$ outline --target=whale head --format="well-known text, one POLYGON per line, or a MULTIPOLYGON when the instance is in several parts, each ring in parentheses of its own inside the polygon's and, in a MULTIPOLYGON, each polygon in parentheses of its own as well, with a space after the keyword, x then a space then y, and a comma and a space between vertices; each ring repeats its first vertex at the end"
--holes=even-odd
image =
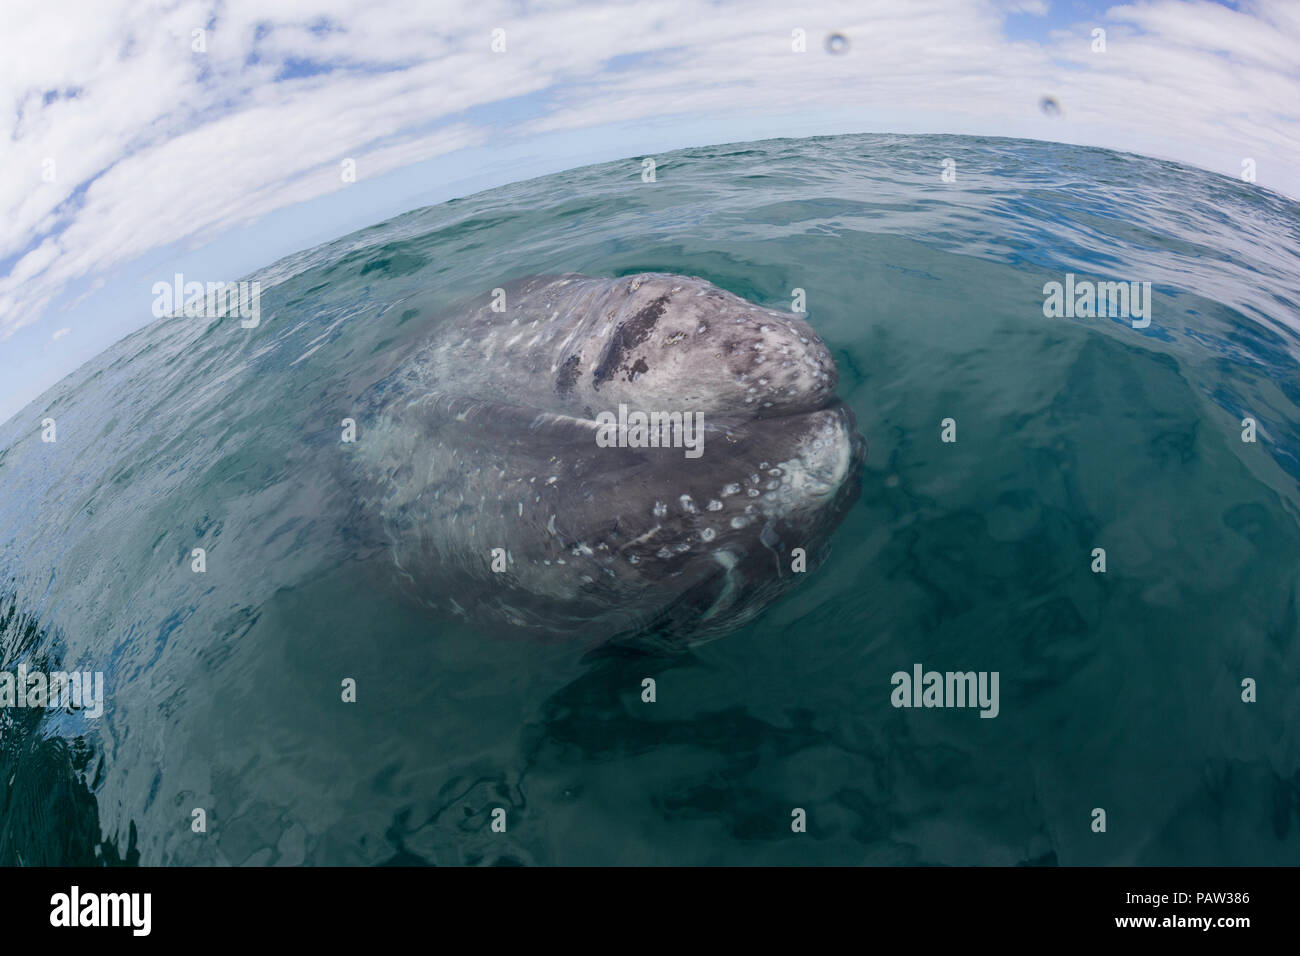
POLYGON ((857 497, 865 448, 850 409, 836 398, 837 370, 830 352, 802 317, 753 304, 700 279, 663 273, 614 278, 536 277, 519 282, 437 324, 427 342, 361 397, 362 415, 352 466, 358 503, 380 519, 386 556, 403 591, 420 602, 537 631, 568 633, 595 640, 651 629, 673 641, 698 641, 724 633, 747 621, 824 560, 830 535, 857 497))

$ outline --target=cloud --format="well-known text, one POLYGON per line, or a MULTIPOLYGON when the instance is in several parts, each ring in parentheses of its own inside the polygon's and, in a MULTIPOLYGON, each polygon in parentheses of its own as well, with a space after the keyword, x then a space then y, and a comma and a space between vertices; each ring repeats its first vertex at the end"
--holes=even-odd
POLYGON ((57 341, 63 338, 70 333, 71 329, 66 327, 56 330, 51 336, 51 341, 57 341))
POLYGON ((95 279, 172 242, 197 244, 274 211, 346 187, 340 164, 352 158, 361 179, 468 147, 629 121, 778 116, 827 107, 860 110, 865 131, 873 115, 906 113, 940 128, 953 115, 988 135, 1022 129, 1041 94, 1055 95, 1069 120, 1051 128, 1072 141, 1167 155, 1234 175, 1245 157, 1255 158, 1260 183, 1299 196, 1300 8, 1279 0, 1232 10, 1214 3, 1168 0, 1116 6, 1078 25, 1043 2, 1016 0, 848 0, 792 9, 784 0, 754 0, 741 6, 673 0, 588 4, 565 0, 525 7, 503 0, 423 6, 397 0, 178 1, 164 9, 123 0, 85 0, 81 3, 0 5, 0 120, 8 130, 0 192, 0 269, 0 339, 38 318, 73 281, 95 279), (1015 12, 1052 19, 1042 42, 1007 38, 1004 19, 1015 12), (830 58, 820 41, 832 29, 851 38, 849 53, 830 58), (1091 29, 1107 28, 1107 50, 1092 52, 1091 29), (807 30, 808 53, 791 51, 795 28, 807 30), (494 28, 505 29, 506 53, 490 49, 494 28), (513 107, 525 96, 533 112, 522 119, 513 107))

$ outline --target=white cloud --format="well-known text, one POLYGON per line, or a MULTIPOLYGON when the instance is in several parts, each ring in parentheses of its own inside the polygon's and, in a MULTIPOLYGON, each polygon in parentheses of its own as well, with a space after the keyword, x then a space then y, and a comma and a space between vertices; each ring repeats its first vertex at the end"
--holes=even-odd
POLYGON ((64 327, 55 331, 51 336, 51 341, 57 341, 63 338, 71 332, 71 328, 64 327))
POLYGON ((14 261, 0 281, 0 339, 35 319, 72 280, 98 277, 165 244, 202 241, 275 210, 345 187, 338 164, 352 157, 363 179, 471 145, 616 122, 769 115, 852 105, 866 118, 876 113, 972 117, 987 134, 1006 132, 1048 91, 1062 103, 1067 121, 1055 127, 1072 141, 1167 155, 1234 175, 1246 155, 1256 159, 1260 183, 1299 196, 1300 6, 1271 0, 1238 12, 1213 3, 1166 0, 1111 7, 1101 19, 1109 37, 1104 55, 1090 51, 1091 20, 1037 42, 1006 39, 1002 17, 1012 12, 1047 15, 1049 6, 1036 0, 912 0, 846 0, 793 9, 783 0, 761 0, 733 6, 674 0, 587 4, 564 0, 523 7, 505 0, 429 5, 396 0, 179 1, 164 9, 124 0, 51 3, 0 4, 0 120, 10 131, 2 153, 0 258, 14 261), (493 103, 539 93, 535 114, 522 121, 491 120, 493 103), (832 28, 851 37, 848 54, 828 57, 819 44, 832 28), (789 35, 796 26, 808 30, 809 53, 792 54, 789 35), (489 35, 494 27, 506 29, 507 53, 492 54, 489 35), (192 30, 206 29, 206 53, 191 51, 192 30), (324 63, 334 71, 275 80, 294 71, 308 74, 324 63))
POLYGON ((1013 14, 1021 13, 1044 17, 1049 11, 1049 5, 1043 0, 996 0, 996 7, 1000 12, 1013 14))

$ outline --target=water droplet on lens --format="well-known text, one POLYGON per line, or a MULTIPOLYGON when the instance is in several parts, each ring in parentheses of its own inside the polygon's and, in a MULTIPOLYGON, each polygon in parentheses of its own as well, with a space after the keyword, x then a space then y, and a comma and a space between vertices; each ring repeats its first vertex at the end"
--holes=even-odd
POLYGON ((1055 117, 1061 115, 1061 108, 1059 103, 1054 97, 1048 96, 1043 96, 1039 102, 1039 109, 1046 115, 1050 117, 1055 117))

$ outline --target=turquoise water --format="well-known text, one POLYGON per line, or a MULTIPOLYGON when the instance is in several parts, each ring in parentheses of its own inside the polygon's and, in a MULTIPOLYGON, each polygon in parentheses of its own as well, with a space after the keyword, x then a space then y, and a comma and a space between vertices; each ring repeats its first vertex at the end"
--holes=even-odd
POLYGON ((105 673, 105 714, 0 708, 0 863, 1075 864, 1296 863, 1300 847, 1300 208, 1256 187, 1170 163, 1065 145, 950 137, 849 136, 692 149, 657 157, 657 182, 642 183, 640 157, 525 182, 404 215, 264 269, 260 325, 169 317, 127 337, 0 427, 0 670, 74 668, 105 673), (834 537, 828 563, 748 627, 674 657, 592 654, 575 644, 526 640, 424 615, 389 598, 360 557, 331 461, 349 404, 454 305, 517 276, 572 271, 604 276, 657 270, 697 275, 761 304, 789 309, 793 288, 805 289, 809 319, 839 362, 840 389, 869 444, 862 496, 834 537), (891 707, 891 674, 924 669, 999 672, 1000 712, 891 707), (1067 278, 1152 283, 1152 320, 1044 317, 1044 286, 1067 278), (191 572, 191 549, 206 548, 206 573, 191 572), (657 702, 641 702, 643 678, 657 679, 657 702), (43 418, 57 421, 57 442, 40 441, 43 418), (807 833, 791 832, 793 809, 807 811, 807 833), (1257 421, 1258 442, 1242 442, 1244 417, 1257 421), (355 704, 339 698, 346 677, 358 682, 355 704), (1092 572, 1093 548, 1106 549, 1106 573, 1092 572), (1243 679, 1257 681, 1257 702, 1242 702, 1243 679), (493 809, 506 810, 507 832, 492 832, 493 809), (206 811, 206 833, 192 831, 195 807, 206 811), (956 181, 941 181, 943 159, 955 160, 956 181), (1093 832, 1094 808, 1106 810, 1106 832, 1093 832), (940 441, 948 417, 958 440, 940 441))

